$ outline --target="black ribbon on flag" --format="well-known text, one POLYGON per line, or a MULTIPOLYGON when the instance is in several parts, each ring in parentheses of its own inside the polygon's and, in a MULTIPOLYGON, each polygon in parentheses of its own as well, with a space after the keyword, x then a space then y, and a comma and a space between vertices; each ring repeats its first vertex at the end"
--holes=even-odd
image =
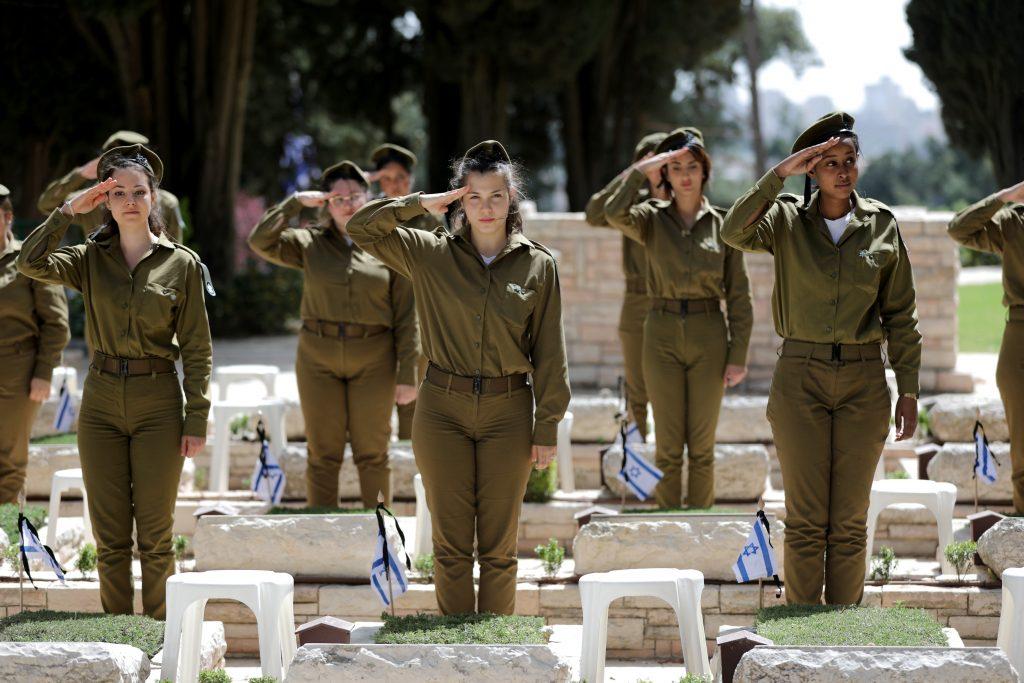
POLYGON ((972 469, 972 479, 977 479, 977 468, 981 463, 979 462, 980 454, 977 447, 977 442, 978 432, 980 431, 984 445, 989 452, 989 456, 998 467, 1002 465, 996 458, 990 447, 983 425, 980 421, 976 421, 972 434, 975 445, 975 456, 974 465, 972 469))
MULTIPOLYGON (((772 544, 770 532, 770 525, 766 515, 763 509, 757 510, 757 518, 764 526, 766 535, 766 539, 770 547, 774 549, 774 545, 772 544)), ((781 598, 782 594, 782 586, 778 575, 777 573, 773 575, 773 579, 776 589, 777 589, 776 598, 781 598)))
POLYGON ((395 527, 402 543, 402 551, 405 556, 405 563, 407 570, 411 571, 411 562, 406 549, 406 541, 405 536, 396 518, 390 510, 382 502, 377 505, 375 512, 379 533, 384 540, 383 547, 383 556, 385 572, 386 577, 390 578, 390 550, 386 530, 382 513, 389 515, 394 521, 395 527))
POLYGON ((24 529, 26 525, 29 530, 40 543, 41 547, 49 556, 54 565, 58 567, 64 573, 64 569, 60 565, 50 547, 42 543, 37 530, 23 514, 19 511, 18 520, 18 526, 20 543, 19 550, 24 570, 30 581, 34 589, 39 589, 35 585, 32 577, 25 547, 24 529))

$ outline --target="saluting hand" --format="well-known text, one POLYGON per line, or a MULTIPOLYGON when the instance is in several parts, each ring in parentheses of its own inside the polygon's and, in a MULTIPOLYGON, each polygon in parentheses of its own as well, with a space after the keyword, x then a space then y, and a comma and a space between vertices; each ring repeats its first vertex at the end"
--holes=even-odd
POLYGON ((550 463, 554 460, 557 452, 557 447, 553 446, 547 446, 533 445, 532 447, 530 460, 538 470, 542 470, 547 468, 550 463))
POLYGON ((998 195, 999 199, 1005 202, 1024 202, 1024 180, 1018 183, 1001 191, 998 195))
POLYGON ((113 178, 109 178, 76 195, 66 202, 73 214, 85 214, 89 213, 98 207, 106 200, 108 192, 116 186, 116 182, 113 178))
POLYGON ((447 207, 467 194, 469 190, 468 186, 464 186, 447 192, 432 194, 424 194, 420 195, 420 202, 423 208, 429 212, 435 214, 442 214, 446 212, 447 207))
POLYGON ((413 385, 397 384, 395 390, 395 402, 400 406, 409 404, 416 400, 417 396, 417 387, 413 385))
POLYGON ((78 168, 78 172, 86 179, 95 180, 98 176, 98 167, 99 157, 95 157, 78 168))
POLYGON ((773 170, 780 178, 784 179, 789 176, 806 174, 819 162, 827 150, 839 143, 840 137, 831 137, 826 141, 797 152, 788 157, 775 166, 773 170))
POLYGON ((317 208, 323 206, 335 194, 319 191, 304 191, 295 193, 295 197, 303 206, 311 208, 317 208))
POLYGON ((660 171, 661 168, 674 159, 681 157, 689 151, 686 147, 675 150, 646 156, 633 165, 634 168, 648 175, 653 171, 660 171))
POLYGON ((913 437, 916 431, 918 419, 918 409, 917 400, 909 396, 901 395, 897 401, 894 414, 894 420, 896 428, 896 441, 902 441, 907 440, 913 437))
POLYGON ((202 452, 206 444, 206 437, 202 437, 183 435, 181 441, 181 446, 180 453, 182 457, 191 458, 202 452))
POLYGON ((369 183, 377 182, 380 178, 382 174, 382 170, 376 170, 374 171, 366 172, 365 174, 367 179, 369 183))

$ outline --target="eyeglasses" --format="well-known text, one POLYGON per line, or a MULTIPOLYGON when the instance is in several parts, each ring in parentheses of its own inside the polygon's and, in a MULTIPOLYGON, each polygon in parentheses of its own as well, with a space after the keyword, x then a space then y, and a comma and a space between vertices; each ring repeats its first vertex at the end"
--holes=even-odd
POLYGON ((367 198, 365 193, 358 193, 346 196, 335 196, 330 198, 329 202, 336 205, 349 204, 355 204, 363 201, 367 198))

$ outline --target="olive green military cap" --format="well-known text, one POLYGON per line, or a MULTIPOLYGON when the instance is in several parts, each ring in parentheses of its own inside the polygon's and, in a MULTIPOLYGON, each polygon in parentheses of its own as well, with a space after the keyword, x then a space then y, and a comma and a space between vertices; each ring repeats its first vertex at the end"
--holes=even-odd
POLYGON ((0 184, 0 199, 3 199, 9 197, 11 193, 9 189, 5 185, 0 184))
POLYGON ((847 137, 856 135, 853 130, 854 120, 853 116, 844 112, 837 111, 825 115, 820 118, 798 136, 792 147, 791 154, 823 142, 834 136, 847 137))
POLYGON ((401 146, 390 143, 385 143, 375 148, 371 154, 371 163, 378 169, 393 161, 397 162, 409 170, 418 163, 417 157, 413 152, 401 146))
POLYGON ((369 182, 364 172, 355 162, 348 160, 343 160, 323 170, 320 181, 322 186, 326 189, 329 184, 338 179, 344 179, 353 180, 359 183, 365 187, 369 187, 369 182))
POLYGON ((502 144, 495 140, 485 140, 471 147, 464 155, 464 159, 472 159, 489 160, 508 163, 511 163, 511 158, 502 144))
POLYGON ((147 145, 150 141, 147 137, 137 132, 126 130, 120 130, 110 135, 104 143, 102 147, 102 151, 106 151, 115 147, 120 147, 138 144, 141 145, 147 145))
POLYGON ((110 177, 115 159, 126 158, 148 168, 153 174, 158 183, 162 180, 164 169, 162 161, 156 153, 141 144, 133 144, 125 146, 113 147, 104 152, 99 159, 97 170, 98 177, 102 179, 110 177))
POLYGON ((682 127, 674 130, 665 137, 655 148, 655 153, 660 153, 694 146, 704 148, 704 142, 702 133, 699 129, 692 127, 682 127))
POLYGON ((637 161, 650 152, 653 152, 657 147, 668 135, 663 132, 656 132, 645 136, 638 142, 634 150, 634 161, 637 161))

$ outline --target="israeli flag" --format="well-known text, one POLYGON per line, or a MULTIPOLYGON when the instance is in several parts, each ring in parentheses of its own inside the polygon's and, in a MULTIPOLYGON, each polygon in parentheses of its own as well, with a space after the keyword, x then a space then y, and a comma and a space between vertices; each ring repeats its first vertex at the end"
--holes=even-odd
MULTIPOLYGON (((402 564, 395 559, 396 555, 386 534, 386 528, 382 512, 394 517, 383 504, 379 504, 376 511, 378 522, 378 533, 376 549, 370 572, 371 585, 384 606, 391 606, 392 598, 405 593, 408 589, 408 584, 405 569, 402 564)), ((404 541, 404 536, 395 519, 396 528, 403 544, 402 551, 405 554, 404 541)), ((409 559, 406 553, 405 564, 409 565, 409 559)))
POLYGON ((76 420, 76 409, 72 395, 68 388, 67 382, 65 378, 60 388, 58 405, 54 420, 53 427, 54 431, 60 433, 66 433, 71 431, 76 420))
POLYGON ((990 485, 995 483, 997 479, 997 467, 998 463, 991 451, 982 425, 980 421, 976 421, 973 434, 975 443, 976 456, 974 464, 974 476, 980 479, 990 485))
POLYGON ((737 582, 745 582, 756 579, 775 576, 777 572, 777 566, 768 533, 767 524, 762 521, 763 512, 759 512, 754 522, 753 528, 733 567, 733 571, 737 582))
POLYGON ((19 513, 20 554, 25 572, 34 588, 34 581, 32 577, 29 564, 30 560, 38 560, 54 572, 60 582, 65 585, 65 573, 58 563, 52 550, 40 541, 37 531, 27 518, 19 513))
MULTIPOLYGON (((269 447, 269 442, 264 436, 261 440, 261 448, 252 479, 251 490, 260 498, 276 506, 282 500, 286 482, 286 476, 269 447)), ((258 428, 258 432, 262 437, 263 431, 258 428)))
POLYGON ((636 447, 644 445, 645 441, 638 428, 636 422, 629 422, 624 429, 621 429, 615 440, 616 444, 624 448, 628 446, 636 447))
MULTIPOLYGON (((653 495, 654 490, 658 483, 663 477, 663 473, 654 465, 646 461, 634 450, 634 446, 628 444, 623 446, 623 463, 617 476, 639 500, 644 501, 653 495)), ((628 434, 623 437, 624 443, 628 438, 628 434)))

